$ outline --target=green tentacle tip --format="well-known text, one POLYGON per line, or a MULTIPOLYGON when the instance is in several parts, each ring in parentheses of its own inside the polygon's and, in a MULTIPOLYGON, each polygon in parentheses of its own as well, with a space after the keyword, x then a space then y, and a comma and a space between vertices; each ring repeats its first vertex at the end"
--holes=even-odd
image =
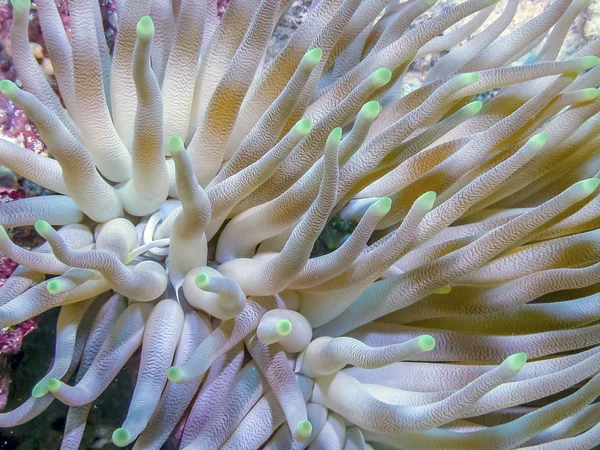
POLYGON ((209 282, 209 278, 207 274, 203 273, 200 273, 196 275, 195 279, 195 283, 197 287, 201 289, 205 288, 208 284, 209 282))
POLYGON ((11 3, 15 9, 22 11, 24 10, 29 11, 31 7, 31 1, 29 0, 11 0, 11 3))
POLYGON ((308 438, 311 436, 312 432, 312 424, 307 420, 303 420, 298 423, 298 424, 296 428, 296 431, 299 436, 303 438, 308 438))
POLYGON ((600 179, 598 178, 588 178, 590 179, 583 180, 575 184, 583 191, 584 195, 588 195, 595 191, 598 186, 600 183, 600 179))
POLYGON ((49 281, 48 282, 46 286, 48 292, 52 294, 57 294, 61 292, 62 291, 61 287, 61 283, 59 279, 53 279, 49 281))
POLYGON ((6 230, 1 224, 0 227, 0 239, 4 239, 8 237, 8 235, 6 230))
POLYGON ((432 208, 435 202, 436 198, 436 193, 433 191, 428 191, 421 195, 415 202, 416 203, 418 202, 419 204, 428 209, 432 208))
POLYGON ((0 80, 0 92, 6 96, 10 96, 14 94, 17 90, 18 89, 16 85, 12 81, 4 79, 6 80, 0 80))
POLYGON ((36 398, 40 398, 44 396, 49 392, 48 388, 48 384, 46 382, 40 381, 34 387, 32 391, 32 397, 36 398))
POLYGON ((581 95, 581 100, 579 101, 585 102, 593 100, 597 98, 599 94, 600 91, 596 88, 587 88, 580 90, 579 94, 581 95))
POLYGON ((480 75, 479 74, 475 72, 470 72, 472 73, 466 73, 459 75, 458 76, 459 81, 464 84, 466 85, 470 85, 476 82, 480 79, 480 75))
POLYGON ((391 80, 392 76, 392 71, 386 68, 381 68, 373 72, 372 76, 374 81, 377 85, 382 86, 386 85, 391 80))
POLYGON ((137 34, 141 37, 152 37, 154 33, 154 25, 152 20, 150 16, 142 16, 138 22, 136 28, 137 34))
POLYGON ((532 136, 527 143, 532 145, 537 149, 542 148, 546 143, 549 137, 549 133, 545 132, 542 132, 532 136))
POLYGON ((524 366, 527 360, 527 354, 523 352, 517 353, 508 357, 505 361, 509 368, 514 371, 520 371, 524 366))
POLYGON ((302 135, 306 135, 311 131, 312 127, 312 123, 311 119, 305 118, 301 118, 294 126, 294 131, 302 135))
POLYGON ((59 379, 55 378, 50 378, 47 383, 47 387, 50 392, 53 393, 57 392, 60 388, 61 386, 61 382, 59 379))
POLYGON ((116 446, 123 447, 129 444, 131 440, 131 435, 129 431, 127 429, 123 428, 118 428, 113 432, 112 439, 113 442, 116 446))
POLYGON ((340 142, 342 137, 342 128, 338 127, 332 130, 329 135, 327 141, 327 143, 336 143, 336 144, 340 142))
POLYGON ((368 120, 374 120, 378 115, 382 108, 379 102, 374 100, 373 101, 367 102, 361 109, 361 111, 368 120))
POLYGON ((178 136, 172 136, 168 139, 167 143, 167 147, 170 152, 172 155, 176 154, 180 154, 184 149, 184 143, 182 139, 178 136))
POLYGON ((423 335, 418 338, 418 344, 422 351, 428 351, 432 350, 435 346, 435 340, 432 336, 428 335, 423 335))
POLYGON ((383 215, 387 214, 390 210, 392 205, 392 199, 389 197, 382 197, 374 203, 375 209, 377 215, 383 215))
POLYGON ((43 235, 50 232, 53 228, 52 227, 47 221, 43 220, 39 220, 35 222, 34 227, 38 234, 43 235))
POLYGON ((320 61, 322 57, 322 49, 317 47, 310 50, 305 54, 304 58, 307 63, 313 66, 318 64, 320 61))
POLYGON ((591 55, 580 58, 583 70, 586 70, 596 66, 600 61, 599 57, 592 55, 591 55))
POLYGON ((173 366, 169 368, 167 372, 167 376, 168 380, 172 382, 177 383, 181 382, 181 381, 183 377, 183 369, 179 366, 173 366))
POLYGON ((447 294, 451 292, 452 288, 450 285, 445 285, 437 290, 436 293, 437 294, 447 294))
POLYGON ((483 106, 483 102, 481 101, 474 101, 461 108, 461 112, 465 113, 470 116, 478 114, 481 110, 483 106))
POLYGON ((277 322, 276 327, 276 331, 279 336, 286 336, 290 334, 292 330, 292 324, 289 320, 285 319, 282 319, 277 322))

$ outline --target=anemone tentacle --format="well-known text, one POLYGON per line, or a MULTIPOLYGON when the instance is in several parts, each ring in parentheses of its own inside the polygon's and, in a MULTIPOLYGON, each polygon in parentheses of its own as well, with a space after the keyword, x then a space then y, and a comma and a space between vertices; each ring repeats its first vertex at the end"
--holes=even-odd
POLYGON ((11 57, 19 79, 0 81, 0 93, 24 112, 40 136, 49 157, 23 149, 16 141, 0 140, 0 164, 54 193, 0 204, 0 252, 19 266, 0 288, 0 328, 10 327, 59 306, 54 362, 24 403, 0 414, 0 428, 15 427, 41 414, 55 398, 70 406, 61 449, 79 449, 92 406, 140 347, 139 372, 126 418, 111 436, 114 445, 159 450, 168 439, 173 448, 268 450, 408 448, 588 449, 600 444, 598 396, 600 392, 600 245, 600 137, 600 38, 574 48, 570 25, 586 19, 587 0, 549 0, 544 12, 520 24, 518 12, 525 0, 314 0, 280 50, 273 45, 293 8, 288 0, 228 0, 217 15, 217 0, 133 0, 117 2, 116 43, 110 50, 103 27, 103 1, 70 1, 70 32, 66 32, 54 1, 38 0, 35 6, 55 79, 48 79, 29 48, 30 0, 12 0, 11 57), (33 250, 22 246, 13 228, 32 226, 46 242, 33 250))

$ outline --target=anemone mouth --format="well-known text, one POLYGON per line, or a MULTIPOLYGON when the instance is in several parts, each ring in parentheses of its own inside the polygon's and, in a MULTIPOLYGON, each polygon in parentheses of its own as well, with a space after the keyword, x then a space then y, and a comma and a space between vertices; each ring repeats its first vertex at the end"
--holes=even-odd
MULTIPOLYGON (((520 0, 467 0, 459 2, 327 0, 313 3, 292 33, 280 32, 286 1, 233 0, 217 15, 217 2, 155 0, 120 4, 115 46, 110 49, 102 29, 104 12, 97 2, 70 2, 68 34, 53 0, 26 0, 12 0, 11 55, 20 81, 0 80, 0 92, 29 118, 41 139, 34 153, 4 139, 0 140, 0 176, 11 170, 57 194, 4 202, 0 207, 0 253, 20 266, 0 288, 0 327, 2 331, 59 306, 54 359, 46 375, 32 388, 30 400, 0 416, 0 427, 14 427, 39 415, 54 398, 72 408, 93 404, 132 358, 139 359, 138 375, 124 423, 111 434, 116 447, 159 448, 176 429, 183 449, 213 443, 218 448, 397 446, 416 448, 512 448, 551 444, 567 448, 598 443, 595 400, 600 392, 598 283, 600 279, 598 146, 600 125, 600 39, 564 57, 570 26, 590 2, 554 0, 533 20, 515 20, 520 0), (46 242, 33 250, 21 245, 13 228, 30 225, 46 242), (45 47, 29 44, 29 20, 39 16, 45 47), (275 52, 273 35, 290 35, 275 52)), ((69 411, 64 445, 78 447, 88 406, 69 411)))

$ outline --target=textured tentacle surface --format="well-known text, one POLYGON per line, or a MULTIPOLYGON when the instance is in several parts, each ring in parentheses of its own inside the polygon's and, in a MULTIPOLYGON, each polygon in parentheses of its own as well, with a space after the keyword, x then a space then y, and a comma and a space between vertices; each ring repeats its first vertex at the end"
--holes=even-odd
MULTIPOLYGON (((587 39, 598 9, 587 0, 314 0, 310 2, 259 0, 76 0, 69 2, 12 0, 11 38, 6 47, 15 70, 0 80, 1 130, 12 127, 11 115, 26 116, 27 137, 12 133, 0 140, 0 177, 50 189, 50 195, 14 199, 0 192, 0 266, 19 266, 0 286, 0 338, 22 322, 59 307, 54 358, 46 375, 35 380, 31 398, 0 413, 0 428, 15 428, 43 413, 55 398, 69 406, 61 449, 74 450, 88 443, 86 424, 114 379, 134 375, 129 411, 118 412, 121 426, 112 432, 113 444, 141 449, 422 449, 590 449, 600 444, 598 398, 600 378, 600 155, 600 39, 587 39), (32 226, 45 241, 28 245, 20 228, 32 226), (38 18, 44 47, 32 42, 38 18)), ((4 432, 19 435, 21 427, 4 432)))

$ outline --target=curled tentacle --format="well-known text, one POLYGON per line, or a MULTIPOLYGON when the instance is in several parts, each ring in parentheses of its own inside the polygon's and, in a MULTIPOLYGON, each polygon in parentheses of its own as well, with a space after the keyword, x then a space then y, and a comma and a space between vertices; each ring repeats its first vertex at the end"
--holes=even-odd
POLYGON ((183 288, 187 301, 194 307, 201 309, 218 318, 223 320, 227 320, 234 317, 242 311, 246 303, 246 295, 235 281, 229 278, 224 277, 216 270, 209 267, 199 267, 187 273, 184 281, 183 288))
POLYGON ((300 314, 294 311, 283 309, 275 309, 269 311, 263 316, 257 329, 257 338, 264 344, 269 344, 278 343, 286 352, 295 353, 299 352, 305 349, 310 342, 312 337, 312 328, 306 319, 300 314))
POLYGON ((108 251, 100 250, 73 250, 69 248, 61 237, 47 221, 39 221, 34 225, 39 234, 46 238, 53 250, 54 255, 62 262, 71 266, 94 270, 100 272, 114 290, 128 297, 142 301, 154 300, 165 291, 167 283, 167 274, 161 265, 151 261, 144 261, 136 265, 132 270, 123 264, 116 255, 108 251))
POLYGON ((95 400, 115 377, 118 372, 137 349, 141 345, 146 321, 153 307, 149 304, 136 303, 129 306, 114 325, 88 370, 78 383, 74 386, 70 386, 55 378, 51 378, 48 382, 48 387, 51 393, 62 402, 71 406, 79 406, 87 404, 95 400))
POLYGON ((395 362, 411 358, 420 353, 430 351, 435 347, 435 340, 430 335, 423 335, 403 343, 376 348, 370 347, 355 339, 343 337, 335 338, 321 337, 312 341, 300 358, 297 370, 305 375, 314 377, 332 374, 342 369, 347 365, 365 368, 375 368, 382 367, 395 362))

